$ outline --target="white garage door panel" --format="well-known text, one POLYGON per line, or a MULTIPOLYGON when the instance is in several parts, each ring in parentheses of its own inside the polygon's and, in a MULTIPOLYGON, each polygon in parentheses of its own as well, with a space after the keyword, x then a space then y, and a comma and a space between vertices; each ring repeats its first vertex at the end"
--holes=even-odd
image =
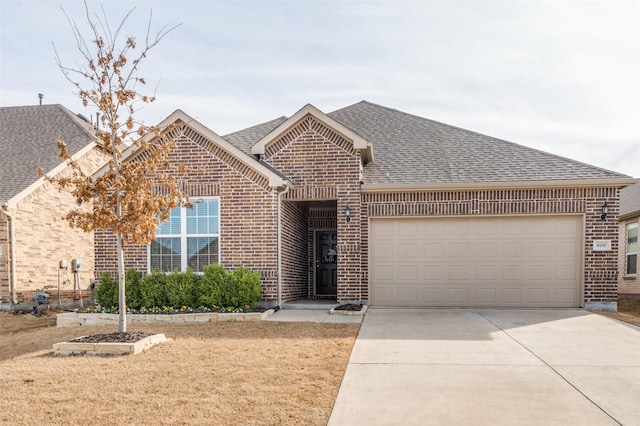
POLYGON ((516 307, 576 307, 581 305, 580 288, 582 233, 581 218, 576 216, 547 216, 539 217, 467 218, 371 219, 370 238, 371 304, 383 306, 493 306, 516 307))

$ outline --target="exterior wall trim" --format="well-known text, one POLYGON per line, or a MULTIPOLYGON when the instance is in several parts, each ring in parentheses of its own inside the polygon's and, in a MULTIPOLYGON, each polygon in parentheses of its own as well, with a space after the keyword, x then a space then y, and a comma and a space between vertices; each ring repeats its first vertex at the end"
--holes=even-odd
POLYGON ((630 178, 618 178, 616 179, 594 179, 572 180, 530 181, 483 182, 453 183, 388 184, 364 184, 360 187, 362 193, 412 192, 419 191, 432 191, 454 190, 459 191, 485 189, 530 188, 587 188, 610 187, 624 187, 640 181, 640 179, 630 178))

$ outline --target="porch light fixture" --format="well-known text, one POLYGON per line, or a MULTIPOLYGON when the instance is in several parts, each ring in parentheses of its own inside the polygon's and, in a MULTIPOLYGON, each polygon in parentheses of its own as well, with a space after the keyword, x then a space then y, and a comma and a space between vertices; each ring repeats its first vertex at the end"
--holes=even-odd
POLYGON ((609 207, 606 201, 605 201, 602 207, 602 215, 600 216, 601 220, 605 220, 607 217, 609 211, 609 207))
POLYGON ((350 222, 351 218, 351 210, 349 206, 347 205, 345 208, 345 213, 346 221, 349 222, 350 222))

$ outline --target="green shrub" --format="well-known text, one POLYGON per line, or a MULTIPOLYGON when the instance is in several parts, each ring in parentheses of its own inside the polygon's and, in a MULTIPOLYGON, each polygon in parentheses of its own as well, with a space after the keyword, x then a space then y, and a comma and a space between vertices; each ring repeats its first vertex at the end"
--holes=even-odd
POLYGON ((167 275, 161 271, 153 271, 152 273, 144 277, 140 282, 140 292, 142 299, 142 306, 148 308, 168 306, 168 302, 166 292, 167 275))
POLYGON ((221 306, 221 298, 222 287, 226 279, 227 273, 223 267, 217 264, 211 264, 204 267, 202 276, 199 283, 199 294, 198 301, 199 305, 210 306, 221 306))
MULTIPOLYGON (((228 273, 221 265, 213 264, 204 267, 204 273, 201 278, 190 269, 183 273, 178 271, 168 274, 161 271, 155 271, 144 277, 142 273, 130 268, 126 273, 125 282, 127 308, 135 310, 145 310, 195 308, 201 306, 217 308, 223 308, 230 311, 237 309, 254 309, 260 299, 261 291, 260 274, 241 267, 228 273)), ((103 308, 118 307, 118 283, 107 273, 101 275, 100 281, 95 291, 96 302, 103 308)))
POLYGON ((260 298, 261 289, 260 280, 260 274, 257 272, 252 272, 244 267, 240 267, 235 270, 227 274, 227 280, 226 290, 223 294, 223 302, 222 306, 226 307, 243 308, 249 307, 251 309, 255 308, 260 298))
POLYGON ((125 282, 126 304, 128 308, 133 309, 138 309, 143 306, 143 301, 141 293, 140 284, 143 275, 142 272, 139 272, 134 269, 130 269, 126 271, 125 282))
POLYGON ((185 273, 175 272, 167 275, 166 280, 166 285, 165 290, 168 303, 167 305, 176 308, 180 308, 184 306, 189 307, 195 307, 198 301, 196 293, 198 280, 196 274, 188 267, 185 273))
POLYGON ((118 306, 118 284, 116 280, 112 279, 110 273, 102 273, 100 277, 99 283, 95 290, 95 298, 97 303, 102 307, 110 308, 118 306))

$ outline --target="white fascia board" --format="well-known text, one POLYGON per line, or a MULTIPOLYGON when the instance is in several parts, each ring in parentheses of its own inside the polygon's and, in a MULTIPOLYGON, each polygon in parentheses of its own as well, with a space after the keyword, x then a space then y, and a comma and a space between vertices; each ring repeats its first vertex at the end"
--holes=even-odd
POLYGON ((401 192, 428 191, 480 190, 511 189, 548 188, 582 188, 605 187, 625 187, 638 181, 638 179, 632 178, 613 178, 611 179, 597 179, 563 180, 527 181, 487 182, 451 183, 430 183, 408 184, 363 184, 360 192, 367 193, 401 192))
POLYGON ((264 154, 267 145, 276 140, 292 128, 294 127, 308 115, 310 115, 327 126, 346 139, 352 141, 356 150, 360 150, 367 149, 368 143, 366 140, 310 104, 307 104, 252 146, 252 154, 264 154))

